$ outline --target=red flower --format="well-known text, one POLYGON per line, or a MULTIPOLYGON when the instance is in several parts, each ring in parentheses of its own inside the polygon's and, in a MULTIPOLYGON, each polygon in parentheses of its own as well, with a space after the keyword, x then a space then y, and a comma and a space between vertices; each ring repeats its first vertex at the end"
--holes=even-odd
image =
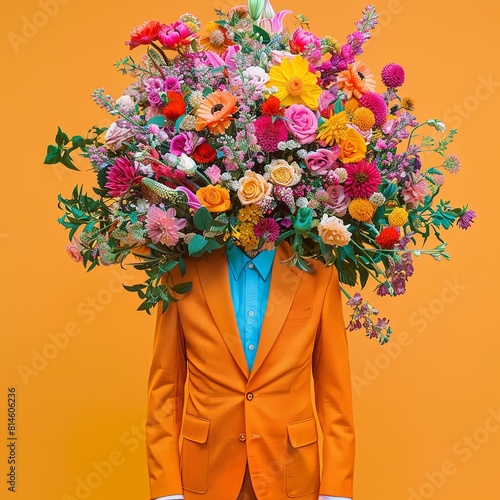
POLYGON ((163 114, 166 118, 170 120, 175 121, 186 112, 186 104, 183 97, 180 93, 172 91, 167 91, 167 102, 163 110, 163 114))
POLYGON ((384 228, 376 238, 375 241, 381 248, 386 249, 393 249, 396 244, 400 241, 400 237, 399 228, 391 226, 384 228))
POLYGON ((275 96, 271 95, 262 105, 262 113, 266 115, 277 116, 284 114, 281 108, 281 101, 275 96))
POLYGON ((131 50, 135 48, 140 45, 148 45, 152 42, 158 39, 158 34, 161 28, 161 23, 155 20, 149 20, 140 25, 136 27, 131 31, 129 35, 132 40, 125 42, 128 46, 129 44, 131 50))
POLYGON ((198 163, 209 163, 214 161, 217 155, 215 151, 208 143, 204 142, 195 148, 192 154, 192 158, 198 163))

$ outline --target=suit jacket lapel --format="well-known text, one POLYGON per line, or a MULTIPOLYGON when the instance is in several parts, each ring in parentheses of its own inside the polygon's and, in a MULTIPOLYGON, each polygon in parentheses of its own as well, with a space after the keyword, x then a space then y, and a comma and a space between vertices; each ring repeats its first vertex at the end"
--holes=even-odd
POLYGON ((228 265, 225 256, 225 252, 221 250, 213 253, 206 258, 200 258, 196 259, 200 281, 206 301, 214 319, 215 323, 223 338, 230 352, 243 373, 248 379, 249 371, 237 325, 236 319, 233 308, 228 274, 228 265))
POLYGON ((277 249, 274 259, 271 278, 270 290, 266 313, 262 327, 260 339, 253 367, 250 376, 251 379, 258 370, 267 356, 278 336, 282 328, 292 304, 302 277, 302 272, 298 270, 295 266, 290 266, 286 264, 282 264, 282 261, 289 259, 292 253, 281 244, 277 249))

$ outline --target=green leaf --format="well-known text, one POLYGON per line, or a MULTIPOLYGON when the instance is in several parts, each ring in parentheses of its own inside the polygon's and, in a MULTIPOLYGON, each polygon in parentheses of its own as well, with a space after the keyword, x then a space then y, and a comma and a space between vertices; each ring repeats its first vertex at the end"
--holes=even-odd
POLYGON ((344 110, 344 106, 342 101, 341 99, 337 99, 335 102, 334 109, 334 113, 337 114, 343 111, 344 110))
POLYGON ((165 125, 165 117, 162 115, 157 115, 152 117, 147 121, 147 125, 151 125, 152 124, 162 127, 165 125))
POLYGON ((44 164, 55 164, 59 163, 61 159, 60 150, 59 148, 53 145, 49 145, 47 149, 47 153, 44 162, 44 164))
MULTIPOLYGON (((97 174, 97 178, 98 184, 101 189, 105 189, 105 186, 107 182, 107 168, 102 168, 104 169, 99 170, 97 174)), ((107 190, 106 193, 107 195, 107 190)))
POLYGON ((254 24, 253 29, 254 33, 259 36, 260 39, 263 44, 269 44, 270 40, 270 38, 269 33, 260 27, 254 24))
POLYGON ((208 243, 208 240, 207 240, 200 235, 195 235, 191 240, 188 245, 188 251, 190 256, 195 255, 193 256, 198 256, 202 254, 204 250, 208 243))
POLYGON ((67 150, 65 150, 61 158, 60 163, 61 163, 69 169, 78 171, 79 170, 74 164, 71 158, 70 152, 67 150))
POLYGON ((85 146, 86 145, 86 141, 83 137, 79 136, 75 136, 71 139, 73 147, 74 148, 81 148, 85 146))
POLYGON ((185 274, 186 270, 186 264, 182 256, 180 255, 179 255, 178 259, 179 263, 179 266, 180 272, 182 276, 185 274))
POLYGON ((382 193, 386 199, 387 200, 388 200, 394 197, 398 190, 397 184, 390 182, 383 191, 382 193))
POLYGON ((204 230, 209 231, 215 222, 210 213, 206 207, 200 207, 195 213, 193 217, 193 222, 196 228, 202 231, 204 230))
POLYGON ((183 283, 180 283, 173 286, 172 289, 175 292, 179 294, 185 294, 189 292, 192 288, 192 282, 187 282, 183 283))
POLYGON ((168 273, 174 269, 178 264, 178 262, 174 260, 168 260, 168 261, 160 265, 158 269, 159 269, 160 273, 168 273))
POLYGON ((58 131, 55 138, 56 144, 60 146, 65 145, 69 142, 69 139, 67 135, 62 131, 60 127, 58 127, 58 131))
POLYGON ((143 289, 147 287, 146 286, 145 284, 138 284, 130 286, 128 285, 122 285, 124 289, 130 292, 138 292, 138 291, 143 289))

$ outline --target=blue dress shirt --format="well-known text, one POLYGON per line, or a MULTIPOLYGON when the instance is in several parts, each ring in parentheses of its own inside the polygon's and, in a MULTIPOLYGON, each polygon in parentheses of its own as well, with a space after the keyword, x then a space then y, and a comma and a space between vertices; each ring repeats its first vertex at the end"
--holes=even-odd
MULTIPOLYGON (((226 252, 229 270, 229 278, 231 295, 238 328, 249 370, 252 369, 260 338, 260 335, 269 296, 272 266, 276 249, 261 251, 252 260, 235 245, 228 245, 226 252)), ((320 495, 318 500, 352 500, 344 497, 335 497, 320 495)), ((177 500, 184 499, 183 494, 158 498, 157 500, 177 500)))
POLYGON ((252 260, 234 244, 226 252, 229 270, 229 278, 232 301, 238 328, 248 366, 251 372, 255 358, 260 337, 261 330, 266 310, 269 295, 272 265, 275 253, 275 249, 268 251, 261 251, 252 260))

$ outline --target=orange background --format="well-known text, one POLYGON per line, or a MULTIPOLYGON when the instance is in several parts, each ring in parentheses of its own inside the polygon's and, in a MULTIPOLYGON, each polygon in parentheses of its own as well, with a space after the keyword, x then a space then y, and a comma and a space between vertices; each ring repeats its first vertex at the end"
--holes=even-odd
MULTIPOLYGON (((57 193, 68 195, 74 184, 84 182, 90 191, 93 175, 42 165, 47 143, 52 143, 58 124, 70 135, 83 134, 94 124, 105 126, 112 120, 92 103, 90 92, 101 85, 116 99, 130 80, 116 72, 113 63, 129 53, 123 44, 131 27, 153 17, 170 24, 183 12, 194 12, 205 22, 212 19, 214 6, 227 11, 231 0, 170 2, 151 0, 142 4, 73 0, 26 0, 9 4, 1 19, 2 81, 2 190, 0 201, 1 326, 2 330, 0 404, 0 476, 7 474, 7 388, 17 386, 18 437, 17 499, 147 499, 148 491, 143 428, 147 379, 154 319, 136 311, 138 299, 120 288, 121 279, 131 283, 141 276, 115 268, 102 268, 89 274, 65 256, 66 234, 58 224, 57 193)), ((500 43, 497 22, 500 9, 492 0, 476 5, 434 0, 377 0, 381 23, 363 58, 377 75, 385 63, 398 62, 406 68, 407 80, 402 92, 415 98, 419 119, 438 117, 460 132, 451 150, 461 156, 464 167, 459 176, 449 176, 442 194, 458 206, 467 202, 478 214, 478 221, 467 232, 456 229, 446 234, 452 261, 439 263, 420 256, 408 293, 401 299, 372 299, 391 320, 396 334, 385 348, 354 331, 350 336, 357 436, 355 500, 498 500, 498 460, 500 448, 500 412, 497 278, 496 245, 498 240, 492 200, 497 200, 498 126, 500 79, 496 50, 500 43)), ((346 2, 274 0, 275 10, 289 8, 309 16, 314 33, 333 35, 343 42, 365 4, 360 0, 346 2)), ((5 480, 1 480, 0 497, 8 499, 5 480)))

